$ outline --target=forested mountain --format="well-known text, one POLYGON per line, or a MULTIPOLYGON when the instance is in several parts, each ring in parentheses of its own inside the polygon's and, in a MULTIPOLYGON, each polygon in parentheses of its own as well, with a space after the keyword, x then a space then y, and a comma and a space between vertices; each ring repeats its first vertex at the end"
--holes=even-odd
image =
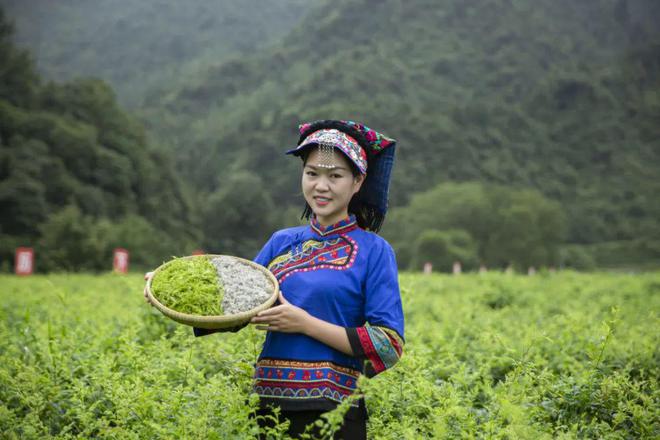
POLYGON ((316 118, 356 118, 397 138, 400 146, 392 193, 394 206, 405 206, 410 196, 448 181, 480 181, 534 189, 561 203, 568 215, 567 241, 584 244, 658 237, 660 212, 660 124, 660 4, 649 0, 556 0, 388 1, 340 0, 315 8, 281 45, 258 54, 221 63, 209 73, 149 105, 146 115, 152 130, 179 152, 180 167, 202 190, 213 191, 236 170, 247 169, 261 176, 278 205, 293 203, 297 189, 296 162, 282 156, 283 149, 295 141, 295 123, 316 118))
MULTIPOLYGON (((355 118, 400 141, 391 194, 392 215, 385 224, 384 235, 393 242, 404 264, 416 264, 423 252, 463 255, 473 264, 553 264, 576 260, 615 265, 660 258, 660 78, 660 3, 654 0, 414 0, 345 0, 308 2, 263 2, 260 8, 227 8, 240 16, 240 32, 212 25, 206 28, 202 19, 225 20, 225 14, 211 13, 206 2, 88 2, 69 0, 44 9, 45 2, 15 2, 10 9, 38 24, 45 12, 79 14, 79 32, 59 33, 68 37, 35 54, 42 65, 58 66, 47 58, 55 53, 81 64, 70 71, 120 76, 111 80, 128 85, 121 93, 145 97, 135 110, 156 148, 175 157, 177 171, 194 189, 190 211, 199 224, 188 226, 206 249, 251 256, 273 228, 294 222, 303 202, 299 192, 299 163, 282 153, 297 140, 297 123, 322 118, 355 118), (269 15, 280 24, 268 35, 256 31, 269 15), (207 38, 218 30, 230 44, 216 47, 207 38), (132 32, 155 22, 148 32, 132 32)), ((40 86, 40 90, 68 90, 73 84, 40 86)), ((36 38, 22 33, 21 42, 36 38)))
POLYGON ((217 63, 229 56, 250 53, 282 36, 291 29, 317 0, 198 0, 191 2, 160 0, 121 0, 99 1, 73 0, 0 0, 0 5, 16 23, 16 42, 19 46, 28 47, 34 54, 39 69, 48 79, 67 80, 82 76, 92 76, 104 79, 112 85, 122 103, 133 106, 138 105, 149 93, 158 94, 161 89, 169 89, 175 84, 185 84, 189 76, 211 64, 217 63))
POLYGON ((99 79, 85 79, 59 84, 42 82, 26 52, 16 49, 10 40, 12 29, 0 10, 0 168, 0 259, 5 264, 11 260, 16 246, 29 245, 37 248, 39 269, 95 269, 108 267, 113 247, 132 245, 134 262, 143 265, 170 256, 175 250, 192 249, 198 241, 196 230, 192 226, 192 198, 175 171, 167 153, 147 148, 143 127, 118 107, 111 89, 99 79))

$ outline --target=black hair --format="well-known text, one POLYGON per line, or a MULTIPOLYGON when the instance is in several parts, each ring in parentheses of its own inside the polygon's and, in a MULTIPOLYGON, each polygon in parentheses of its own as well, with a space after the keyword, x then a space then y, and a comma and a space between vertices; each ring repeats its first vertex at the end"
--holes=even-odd
MULTIPOLYGON (((361 188, 354 196, 349 203, 348 212, 355 215, 358 225, 362 228, 377 233, 380 229, 384 220, 384 216, 378 212, 375 208, 368 206, 363 202, 362 194, 365 187, 364 181, 361 188)), ((312 124, 303 132, 302 132, 298 141, 298 146, 308 136, 314 132, 323 129, 336 129, 345 133, 354 138, 367 154, 368 164, 372 156, 368 141, 362 133, 356 129, 336 120, 321 120, 312 124)), ((312 209, 306 201, 305 206, 300 219, 309 220, 313 213, 312 209)), ((360 172, 356 165, 350 160, 348 160, 354 177, 360 174, 360 172)), ((310 149, 304 149, 299 155, 305 164, 309 153, 310 149)))

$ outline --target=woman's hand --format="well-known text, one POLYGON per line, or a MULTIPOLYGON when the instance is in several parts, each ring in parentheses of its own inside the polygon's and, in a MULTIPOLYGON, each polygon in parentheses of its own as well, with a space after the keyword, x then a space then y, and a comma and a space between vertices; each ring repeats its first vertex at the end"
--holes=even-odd
MULTIPOLYGON (((144 292, 145 301, 149 304, 153 306, 153 304, 150 300, 147 293, 147 287, 145 283, 144 292)), ((154 272, 146 272, 144 276, 145 281, 147 281, 148 282, 151 277, 152 277, 154 272)))
POLYGON ((306 334, 310 326, 311 316, 305 310, 290 303, 285 299, 281 291, 279 293, 279 300, 281 304, 261 312, 256 316, 252 318, 251 323, 258 324, 262 324, 255 327, 260 330, 275 331, 289 333, 301 333, 306 334))
POLYGON ((300 333, 315 339, 350 356, 354 356, 345 328, 317 318, 311 315, 303 309, 293 305, 286 300, 280 290, 279 297, 281 305, 276 306, 261 312, 250 321, 251 323, 260 324, 255 327, 260 330, 275 331, 289 333, 300 333))

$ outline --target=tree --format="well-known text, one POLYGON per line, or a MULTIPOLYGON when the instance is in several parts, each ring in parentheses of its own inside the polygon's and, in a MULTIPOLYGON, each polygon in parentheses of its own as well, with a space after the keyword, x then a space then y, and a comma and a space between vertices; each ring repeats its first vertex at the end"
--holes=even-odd
POLYGON ((493 211, 490 216, 491 220, 491 232, 483 246, 481 257, 486 265, 503 267, 513 262, 521 271, 530 266, 545 266, 558 264, 559 258, 559 248, 565 235, 565 219, 561 207, 558 203, 547 200, 540 193, 529 190, 512 190, 499 187, 490 191, 489 197, 493 211))
POLYGON ((204 207, 203 221, 204 247, 207 251, 239 256, 252 259, 256 253, 273 231, 275 221, 279 219, 275 211, 275 207, 267 191, 266 185, 258 175, 247 173, 238 173, 229 177, 226 182, 222 182, 218 190, 210 194, 204 207))
POLYGON ((424 263, 428 262, 432 263, 435 269, 447 272, 452 270, 453 263, 457 261, 461 263, 464 269, 473 269, 477 267, 478 260, 476 244, 468 232, 458 229, 445 230, 447 231, 431 230, 426 230, 421 233, 415 242, 415 259, 411 269, 420 269, 424 263))
POLYGON ((520 190, 499 186, 487 186, 477 183, 446 183, 438 186, 429 191, 413 196, 408 206, 394 209, 384 231, 384 235, 391 241, 395 249, 418 263, 426 254, 416 255, 423 248, 411 248, 410 243, 435 243, 439 246, 441 241, 446 239, 439 236, 437 231, 457 229, 463 230, 473 240, 479 262, 491 266, 503 267, 513 263, 522 269, 529 266, 554 265, 559 263, 559 248, 565 235, 565 220, 562 208, 558 203, 548 200, 539 193, 531 190, 520 190), (433 234, 429 233, 419 242, 421 235, 428 230, 436 230, 433 234))
POLYGON ((126 246, 133 254, 133 262, 144 267, 153 267, 172 255, 186 253, 199 246, 199 226, 195 223, 197 204, 176 171, 169 154, 148 149, 143 130, 138 122, 118 107, 111 87, 97 79, 81 79, 61 84, 41 83, 27 54, 14 48, 10 40, 11 28, 0 9, 0 201, 0 259, 11 261, 15 245, 32 245, 38 248, 39 270, 102 270, 108 267, 113 247, 126 246))
POLYGON ((41 237, 37 247, 40 264, 39 269, 47 271, 62 271, 93 270, 98 261, 96 250, 89 240, 93 225, 93 221, 90 217, 83 215, 77 206, 70 205, 51 216, 47 221, 40 226, 41 237))

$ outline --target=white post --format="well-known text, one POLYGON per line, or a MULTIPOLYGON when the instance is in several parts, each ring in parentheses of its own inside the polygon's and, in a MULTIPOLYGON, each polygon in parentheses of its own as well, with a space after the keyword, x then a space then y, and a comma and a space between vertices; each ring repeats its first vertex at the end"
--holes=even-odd
POLYGON ((423 273, 426 275, 430 275, 432 272, 432 263, 428 262, 426 262, 423 267, 423 273))

